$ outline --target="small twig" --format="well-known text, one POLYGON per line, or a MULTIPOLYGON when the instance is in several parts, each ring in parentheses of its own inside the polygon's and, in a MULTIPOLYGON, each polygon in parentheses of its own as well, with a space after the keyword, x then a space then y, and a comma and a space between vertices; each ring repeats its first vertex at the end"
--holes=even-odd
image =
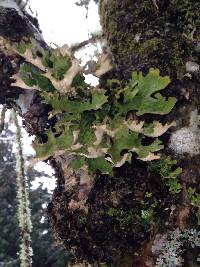
POLYGON ((88 45, 89 44, 93 43, 102 39, 102 34, 98 34, 100 35, 95 35, 90 38, 89 39, 82 42, 74 45, 71 47, 71 51, 74 52, 75 52, 88 45))
POLYGON ((157 0, 152 0, 153 3, 157 10, 159 10, 158 3, 157 5, 157 0))
MULTIPOLYGON (((34 15, 34 11, 31 9, 30 5, 28 8, 32 15, 33 13, 34 15)), ((38 17, 37 10, 35 16, 38 17)))
POLYGON ((24 0, 26 1, 21 0, 17 0, 19 1, 16 1, 21 10, 23 11, 26 7, 29 1, 30 0, 24 0))
POLYGON ((29 1, 30 0, 26 0, 23 7, 22 6, 23 11, 26 7, 29 1))
POLYGON ((5 124, 5 114, 7 110, 6 106, 3 106, 2 110, 1 111, 0 126, 0 134, 3 132, 5 124))

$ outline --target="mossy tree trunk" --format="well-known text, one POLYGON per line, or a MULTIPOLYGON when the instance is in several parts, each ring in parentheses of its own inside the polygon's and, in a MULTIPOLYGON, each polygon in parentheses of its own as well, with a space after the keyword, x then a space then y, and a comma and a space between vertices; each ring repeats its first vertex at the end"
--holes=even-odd
MULTIPOLYGON (((69 159, 64 155, 51 158, 51 163, 55 170, 58 180, 52 201, 49 205, 48 211, 51 225, 55 232, 56 236, 62 240, 67 249, 73 253, 77 262, 82 262, 85 267, 88 262, 92 266, 117 266, 121 267, 142 266, 155 266, 155 261, 151 252, 151 244, 156 233, 162 230, 166 231, 178 227, 182 228, 196 225, 195 209, 189 202, 186 191, 188 187, 199 189, 198 183, 200 176, 199 162, 200 158, 200 132, 198 126, 199 121, 198 110, 200 102, 200 72, 199 68, 200 48, 200 9, 198 1, 190 0, 140 0, 101 0, 100 5, 100 16, 104 34, 113 57, 115 65, 115 69, 103 77, 101 83, 104 84, 106 79, 115 77, 123 82, 129 79, 133 71, 141 71, 147 73, 151 67, 160 69, 162 75, 170 75, 171 83, 165 92, 166 96, 175 96, 178 100, 175 109, 168 115, 163 118, 156 114, 153 118, 162 122, 175 121, 177 126, 162 136, 165 147, 162 153, 176 159, 183 171, 179 178, 182 185, 181 193, 172 197, 167 187, 159 175, 151 172, 147 163, 138 160, 130 164, 126 164, 115 171, 114 177, 98 174, 92 181, 84 174, 78 174, 68 167, 69 159)), ((19 109, 24 119, 24 123, 29 132, 42 140, 45 138, 43 131, 53 121, 48 121, 49 106, 44 105, 38 93, 34 91, 24 91, 20 88, 10 86, 11 82, 10 77, 17 72, 24 59, 16 54, 9 52, 5 45, 10 42, 14 43, 24 39, 28 41, 38 36, 37 23, 25 14, 20 14, 14 9, 2 7, 0 9, 0 87, 0 102, 19 109)), ((44 47, 42 40, 37 41, 44 47)), ((151 119, 148 115, 142 119, 151 119)))

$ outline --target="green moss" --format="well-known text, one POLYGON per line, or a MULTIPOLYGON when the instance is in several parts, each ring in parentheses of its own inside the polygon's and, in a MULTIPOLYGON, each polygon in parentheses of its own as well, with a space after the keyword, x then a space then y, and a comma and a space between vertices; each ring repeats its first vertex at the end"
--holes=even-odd
POLYGON ((132 69, 145 68, 151 66, 157 67, 171 75, 173 72, 180 72, 187 60, 195 59, 197 55, 195 51, 195 43, 193 40, 198 38, 198 34, 200 27, 200 6, 198 1, 192 0, 174 0, 170 1, 164 0, 159 0, 158 5, 159 9, 157 9, 152 0, 137 1, 127 0, 120 1, 112 0, 101 1, 100 10, 101 22, 106 38, 118 65, 126 65, 126 70, 129 66, 132 69))
POLYGON ((108 211, 108 215, 113 218, 115 218, 118 222, 119 220, 119 222, 122 227, 125 226, 129 225, 132 221, 133 222, 136 216, 135 212, 133 211, 135 210, 126 210, 114 208, 110 208, 108 211))
POLYGON ((136 225, 136 222, 143 226, 148 228, 150 225, 154 225, 154 217, 153 208, 155 208, 156 207, 148 204, 150 203, 146 203, 146 205, 139 207, 138 205, 137 209, 131 209, 113 208, 113 207, 108 210, 108 215, 112 218, 118 221, 120 225, 120 227, 129 227, 133 224, 136 225))
POLYGON ((190 187, 189 186, 187 193, 188 191, 188 198, 191 204, 196 207, 199 208, 200 208, 200 194, 196 192, 196 189, 194 189, 190 187))
POLYGON ((141 44, 139 44, 139 43, 135 45, 135 49, 137 50, 139 54, 142 54, 149 53, 149 51, 155 51, 159 49, 159 45, 162 43, 162 39, 156 38, 157 37, 150 39, 141 44))
POLYGON ((161 177, 164 182, 169 188, 169 192, 173 195, 180 193, 180 192, 182 189, 182 187, 180 183, 177 178, 182 172, 182 168, 176 166, 177 162, 176 160, 171 159, 171 157, 167 156, 169 157, 164 157, 157 161, 155 161, 149 164, 149 170, 152 172, 159 173, 161 177))
POLYGON ((200 225, 200 193, 196 192, 196 189, 195 189, 191 187, 190 187, 187 189, 187 193, 188 199, 191 205, 195 207, 196 209, 195 216, 196 214, 197 223, 199 227, 200 225))

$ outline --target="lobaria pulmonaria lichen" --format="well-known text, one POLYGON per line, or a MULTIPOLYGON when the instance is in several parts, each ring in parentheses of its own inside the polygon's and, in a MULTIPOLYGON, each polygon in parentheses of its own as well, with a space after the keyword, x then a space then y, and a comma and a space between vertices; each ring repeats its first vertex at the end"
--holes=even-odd
POLYGON ((27 60, 21 67, 18 73, 12 77, 16 80, 13 85, 29 90, 37 89, 43 100, 50 107, 49 118, 55 117, 55 123, 46 130, 46 135, 42 142, 36 141, 33 145, 37 154, 36 161, 51 158, 52 162, 56 161, 58 176, 62 172, 62 178, 58 178, 59 190, 55 192, 55 200, 49 206, 48 210, 52 226, 63 241, 67 249, 81 262, 85 261, 96 264, 105 263, 109 266, 130 266, 120 262, 122 258, 133 254, 133 252, 157 226, 161 216, 166 216, 169 210, 169 191, 165 184, 160 179, 158 183, 151 183, 161 175, 153 173, 148 174, 146 161, 152 161, 160 158, 159 152, 164 146, 160 137, 171 127, 176 125, 174 121, 162 123, 159 119, 172 110, 176 103, 176 97, 165 97, 160 93, 170 84, 170 77, 161 75, 158 69, 150 68, 146 76, 136 70, 127 82, 111 79, 106 80, 103 88, 90 86, 85 83, 82 70, 77 61, 66 47, 51 49, 47 51, 33 44, 20 44, 14 50, 27 60), (62 167, 58 168, 61 157, 66 160, 62 167))
POLYGON ((158 138, 170 128, 175 125, 174 122, 163 124, 158 121, 148 121, 148 123, 140 119, 140 116, 146 114, 157 114, 161 115, 168 114, 174 106, 176 102, 176 98, 172 97, 167 98, 161 95, 160 91, 166 88, 170 81, 168 76, 161 77, 158 69, 150 69, 148 74, 145 76, 140 72, 133 72, 131 79, 124 86, 117 80, 108 80, 105 88, 93 88, 84 82, 84 78, 77 64, 77 60, 72 57, 69 52, 62 49, 45 51, 40 48, 28 45, 20 45, 17 50, 31 63, 22 65, 19 74, 15 75, 16 81, 14 85, 20 85, 26 88, 36 88, 38 89, 46 104, 51 105, 52 110, 48 116, 55 116, 59 119, 53 129, 47 131, 47 142, 43 144, 34 143, 34 147, 38 158, 43 160, 55 155, 66 153, 74 155, 74 159, 72 163, 73 168, 86 168, 91 173, 98 171, 112 175, 112 171, 113 167, 121 167, 126 161, 131 162, 134 153, 138 159, 145 161, 151 161, 160 157, 157 152, 163 148, 162 142, 158 138), (144 145, 144 142, 148 137, 151 141, 144 145), (37 55, 39 49, 41 55, 37 55))

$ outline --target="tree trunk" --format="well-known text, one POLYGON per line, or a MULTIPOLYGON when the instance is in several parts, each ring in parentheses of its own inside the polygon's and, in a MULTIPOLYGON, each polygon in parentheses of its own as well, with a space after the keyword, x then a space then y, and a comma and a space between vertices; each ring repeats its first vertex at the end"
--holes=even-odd
MULTIPOLYGON (((123 83, 130 79, 132 71, 141 71, 145 74, 152 68, 158 68, 162 74, 171 76, 171 82, 165 91, 165 96, 174 96, 177 100, 175 108, 167 115, 143 115, 142 120, 156 120, 163 123, 175 121, 177 125, 161 136, 164 146, 162 155, 168 155, 177 160, 177 166, 182 167, 182 172, 179 176, 182 188, 179 194, 171 195, 166 184, 161 178, 160 174, 150 170, 149 163, 139 160, 115 169, 112 177, 98 173, 92 177, 83 172, 79 173, 69 167, 70 159, 68 155, 57 155, 49 159, 56 172, 57 184, 52 201, 49 205, 48 211, 50 223, 56 235, 73 254, 75 261, 80 262, 85 266, 105 266, 124 267, 155 266, 155 260, 151 250, 152 244, 157 233, 174 229, 178 226, 182 229, 197 225, 195 214, 198 205, 191 205, 187 195, 187 190, 190 186, 198 191, 199 187, 200 170, 198 165, 200 158, 200 138, 198 109, 200 102, 200 90, 199 86, 200 74, 199 60, 200 52, 199 38, 200 24, 200 9, 198 1, 190 0, 146 0, 142 1, 136 0, 101 0, 100 5, 100 16, 104 34, 113 57, 115 69, 101 78, 101 86, 105 85, 108 78, 117 78, 123 83), (148 214, 148 218, 143 215, 148 214)), ((18 13, 15 9, 4 7, 0 0, 0 56, 1 60, 0 83, 0 102, 19 109, 24 119, 24 124, 30 133, 37 136, 41 140, 45 141, 44 129, 55 122, 48 120, 49 106, 42 103, 40 95, 35 90, 27 91, 20 88, 10 86, 11 82, 10 78, 13 74, 18 72, 20 64, 25 60, 9 49, 7 44, 17 42, 23 39, 29 41, 31 37, 38 39, 38 29, 34 19, 18 13)), ((184 259, 187 263, 187 252, 184 259)), ((44 43, 38 40, 44 48, 44 43)))

